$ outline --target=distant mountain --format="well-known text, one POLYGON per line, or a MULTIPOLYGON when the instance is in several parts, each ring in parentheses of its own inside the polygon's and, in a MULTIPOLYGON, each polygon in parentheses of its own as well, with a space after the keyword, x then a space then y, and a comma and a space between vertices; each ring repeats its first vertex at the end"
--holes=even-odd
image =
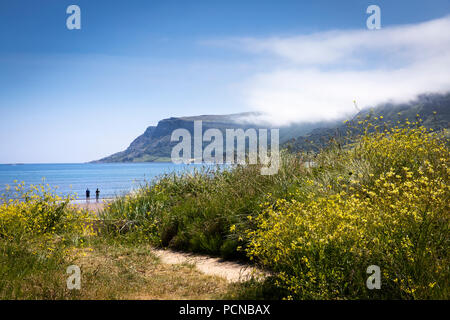
MULTIPOLYGON (((270 126, 253 123, 249 120, 258 113, 237 113, 239 114, 219 115, 207 115, 183 117, 174 117, 162 120, 158 122, 157 126, 149 126, 144 133, 135 139, 126 150, 116 153, 112 155, 93 162, 95 163, 116 162, 147 162, 170 161, 172 148, 179 142, 170 142, 172 132, 177 129, 185 129, 189 131, 193 138, 194 121, 201 119, 203 132, 211 128, 218 129, 222 132, 225 140, 225 129, 241 129, 245 130, 251 128, 259 129, 264 128, 270 129, 270 126)), ((320 128, 332 126, 337 124, 337 122, 317 122, 315 123, 304 123, 294 124, 280 128, 280 142, 281 144, 295 137, 306 134, 316 128, 320 128)), ((226 142, 224 140, 224 147, 226 142)))
MULTIPOLYGON (((446 94, 427 94, 421 95, 415 100, 408 103, 398 104, 386 103, 375 107, 362 110, 351 120, 355 124, 361 119, 363 120, 370 115, 372 123, 386 123, 395 124, 399 121, 404 124, 406 121, 415 122, 418 114, 425 127, 439 130, 450 127, 450 93, 446 94), (382 115, 382 120, 379 119, 382 115)), ((348 124, 345 124, 341 121, 339 125, 326 128, 316 128, 307 134, 299 136, 285 143, 291 151, 306 151, 311 150, 316 151, 326 145, 332 139, 345 136, 349 129, 348 124)))
MULTIPOLYGON (((144 133, 135 139, 126 150, 119 152, 107 157, 93 162, 97 163, 112 162, 147 162, 170 161, 172 148, 179 142, 170 142, 171 135, 174 130, 182 128, 188 130, 193 135, 194 121, 202 120, 203 132, 211 128, 219 129, 223 134, 225 141, 225 129, 234 129, 265 128, 270 129, 270 127, 250 122, 244 119, 253 119, 258 113, 240 113, 225 115, 208 115, 181 117, 173 117, 159 121, 157 126, 149 126, 144 133)), ((394 123, 399 120, 404 121, 407 117, 411 122, 416 120, 416 114, 420 115, 424 125, 436 129, 448 128, 450 121, 450 95, 429 94, 420 96, 412 103, 398 104, 386 103, 370 109, 364 109, 355 116, 354 121, 358 118, 364 119, 367 115, 371 114, 375 117, 383 116, 383 121, 394 123)), ((280 144, 293 151, 306 150, 317 150, 329 142, 333 137, 345 135, 348 128, 341 120, 330 122, 316 122, 292 124, 280 128, 280 144)), ((209 143, 204 142, 204 146, 209 143)))

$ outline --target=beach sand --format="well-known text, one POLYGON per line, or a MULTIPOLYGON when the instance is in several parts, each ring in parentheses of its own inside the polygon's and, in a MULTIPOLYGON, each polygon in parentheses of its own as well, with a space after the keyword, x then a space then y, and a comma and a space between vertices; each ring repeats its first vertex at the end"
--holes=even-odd
POLYGON ((95 201, 95 200, 91 200, 88 202, 79 202, 71 203, 72 205, 77 207, 81 209, 87 210, 91 212, 97 213, 103 209, 108 202, 108 200, 102 200, 98 202, 95 201))

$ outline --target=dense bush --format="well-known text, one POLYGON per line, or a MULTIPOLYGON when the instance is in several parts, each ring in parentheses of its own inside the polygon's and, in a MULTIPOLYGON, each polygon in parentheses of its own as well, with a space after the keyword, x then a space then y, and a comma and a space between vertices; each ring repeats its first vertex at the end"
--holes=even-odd
POLYGON ((88 217, 87 213, 69 207, 70 196, 63 199, 59 196, 48 186, 40 185, 37 186, 31 185, 27 190, 24 184, 19 183, 12 188, 8 187, 8 193, 0 197, 0 238, 10 240, 27 239, 31 239, 36 236, 48 237, 51 238, 55 235, 59 234, 82 233, 87 226, 83 223, 88 217))
POLYGON ((249 242, 247 250, 248 255, 273 271, 278 285, 289 292, 288 298, 301 299, 360 298, 405 298, 424 299, 449 297, 449 195, 449 152, 444 140, 423 128, 395 128, 381 132, 366 133, 354 147, 346 150, 333 148, 324 151, 317 157, 317 165, 308 174, 305 187, 298 190, 290 200, 282 199, 267 203, 256 219, 256 229, 247 230, 249 242), (382 270, 382 290, 368 290, 365 285, 367 277, 366 270, 369 265, 378 265, 382 270))
POLYGON ((16 185, 0 198, 0 299, 32 298, 51 299, 67 297, 64 277, 66 268, 71 262, 70 249, 83 243, 83 237, 93 233, 87 213, 77 210, 69 205, 70 197, 64 198, 57 196, 53 190, 42 185, 25 188, 24 183, 16 185))

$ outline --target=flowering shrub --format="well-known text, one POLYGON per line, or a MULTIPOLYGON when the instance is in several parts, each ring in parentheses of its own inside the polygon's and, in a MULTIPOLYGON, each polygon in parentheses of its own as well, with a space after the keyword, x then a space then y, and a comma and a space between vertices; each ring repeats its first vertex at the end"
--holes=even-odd
POLYGON ((24 245, 27 242, 38 243, 40 247, 47 246, 49 252, 53 250, 53 246, 56 240, 64 240, 70 236, 80 236, 88 232, 92 231, 90 224, 86 222, 89 218, 87 213, 69 206, 70 197, 62 198, 54 193, 52 189, 48 186, 41 185, 35 186, 31 185, 27 190, 24 183, 18 183, 12 189, 8 186, 8 194, 0 196, 0 240, 18 242, 24 245))
POLYGON ((280 199, 266 202, 261 213, 255 219, 256 227, 245 232, 249 243, 246 249, 248 256, 274 272, 277 285, 287 291, 287 298, 302 299, 359 298, 411 298, 416 299, 449 298, 449 205, 450 193, 448 164, 450 160, 449 151, 445 140, 422 127, 412 128, 396 128, 380 132, 366 133, 351 149, 323 151, 317 158, 317 164, 306 177, 303 186, 287 199, 280 199), (381 290, 367 290, 366 285, 366 270, 369 265, 379 265, 383 277, 381 290))
POLYGON ((61 198, 48 186, 41 185, 25 187, 24 183, 19 183, 12 188, 8 188, 7 194, 0 196, 0 299, 57 299, 70 297, 74 293, 67 290, 64 276, 66 268, 73 259, 72 249, 83 246, 85 236, 92 234, 92 226, 87 212, 77 210, 69 204, 71 197, 61 198))

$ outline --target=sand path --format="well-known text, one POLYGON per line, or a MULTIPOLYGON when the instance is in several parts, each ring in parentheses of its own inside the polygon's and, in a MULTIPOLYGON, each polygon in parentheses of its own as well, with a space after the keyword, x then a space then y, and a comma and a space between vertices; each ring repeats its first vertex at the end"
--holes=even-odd
POLYGON ((218 258, 207 256, 181 252, 176 252, 169 249, 154 249, 153 253, 160 258, 161 262, 167 264, 181 264, 185 263, 192 264, 201 272, 205 274, 219 276, 224 278, 230 282, 239 282, 248 280, 252 277, 260 278, 266 276, 263 272, 252 266, 236 262, 228 261, 218 258))
POLYGON ((98 202, 97 202, 94 200, 89 200, 91 201, 75 202, 70 204, 81 209, 90 211, 94 213, 97 213, 102 210, 107 203, 112 200, 101 200, 98 202))
MULTIPOLYGON (((255 267, 237 262, 227 261, 219 258, 182 252, 179 252, 168 249, 155 249, 151 250, 160 260, 163 264, 183 264, 185 263, 194 265, 199 271, 205 274, 219 276, 224 278, 230 282, 237 282, 249 280, 251 277, 262 278, 268 275, 255 267)), ((90 202, 74 203, 72 204, 78 207, 96 213, 103 209, 105 202, 101 202, 90 201, 90 202)))

